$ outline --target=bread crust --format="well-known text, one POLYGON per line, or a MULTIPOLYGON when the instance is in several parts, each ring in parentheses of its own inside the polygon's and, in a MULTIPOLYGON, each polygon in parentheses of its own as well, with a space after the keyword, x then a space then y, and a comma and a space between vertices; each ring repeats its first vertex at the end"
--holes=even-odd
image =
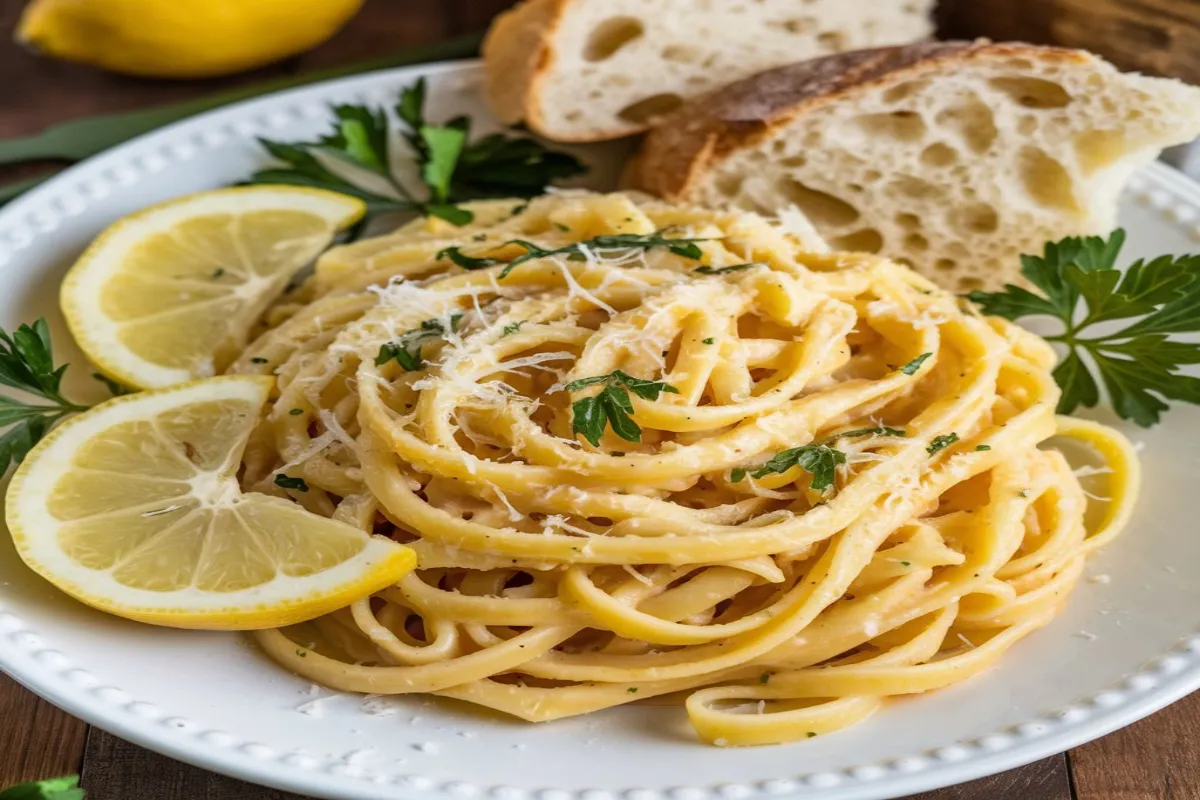
POLYGON ((754 147, 799 116, 866 87, 902 83, 949 62, 963 63, 982 58, 1015 57, 1085 63, 1095 58, 1083 51, 1023 44, 995 44, 983 39, 974 41, 922 42, 910 45, 840 53, 759 73, 686 103, 647 134, 639 150, 625 170, 623 184, 674 201, 686 199, 700 177, 731 154, 744 147, 754 147))
POLYGON ((540 82, 553 68, 554 54, 551 43, 570 0, 526 0, 497 17, 489 29, 482 45, 485 74, 486 95, 497 118, 508 124, 524 123, 536 133, 546 135, 544 121, 536 102, 540 82))

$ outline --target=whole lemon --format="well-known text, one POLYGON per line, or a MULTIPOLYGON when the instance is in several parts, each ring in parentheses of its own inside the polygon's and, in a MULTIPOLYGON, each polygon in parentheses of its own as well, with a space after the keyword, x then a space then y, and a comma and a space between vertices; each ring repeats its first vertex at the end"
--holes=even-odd
POLYGON ((223 75, 257 67, 306 51, 331 37, 359 10, 364 0, 32 0, 25 10, 17 29, 16 39, 50 56, 90 64, 119 73, 148 77, 199 78, 223 75))

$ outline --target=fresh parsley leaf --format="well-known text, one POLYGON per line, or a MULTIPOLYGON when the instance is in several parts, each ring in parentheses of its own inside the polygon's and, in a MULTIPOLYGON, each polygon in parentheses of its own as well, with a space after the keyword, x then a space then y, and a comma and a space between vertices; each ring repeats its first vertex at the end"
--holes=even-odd
POLYGON ((277 474, 274 479, 274 483, 281 488, 305 492, 309 491, 309 487, 303 478, 289 476, 285 474, 277 474))
POLYGON ((640 442, 642 430, 632 419, 630 415, 634 412, 632 403, 627 392, 616 386, 608 386, 600 394, 601 403, 614 433, 627 441, 640 442))
POLYGON ((471 198, 532 197, 542 194, 549 184, 585 173, 587 168, 575 157, 563 152, 550 150, 534 139, 493 133, 465 146, 458 161, 458 167, 454 173, 451 189, 455 198, 471 198))
POLYGON ((715 337, 708 337, 704 339, 703 338, 702 343, 706 345, 711 345, 715 343, 715 337))
POLYGON ((505 325, 502 329, 501 337, 511 335, 517 333, 520 329, 528 320, 523 320, 505 325))
POLYGON ((957 433, 952 432, 948 434, 935 437, 927 447, 927 453, 932 456, 959 440, 957 433))
POLYGON ((860 429, 836 433, 832 438, 857 437, 872 435, 903 437, 907 435, 905 430, 880 425, 875 427, 860 429))
POLYGON ((974 449, 978 452, 989 451, 992 449, 989 445, 981 444, 974 449))
POLYGON ((1181 366, 1200 363, 1200 343, 1170 340, 1171 334, 1200 332, 1200 255, 1166 256, 1135 262, 1122 273, 1115 264, 1125 240, 1124 230, 1116 230, 1107 240, 1100 237, 1070 238, 1046 245, 1042 256, 1022 256, 1022 274, 1041 294, 1011 285, 996 293, 973 292, 968 297, 985 312, 1014 320, 1037 315, 1055 317, 1063 326, 1062 332, 1045 338, 1066 347, 1066 355, 1052 373, 1062 392, 1057 411, 1066 415, 1081 406, 1092 407, 1100 402, 1099 383, 1103 383, 1116 414, 1145 427, 1157 423, 1171 400, 1200 404, 1200 379, 1179 373, 1181 366), (1136 319, 1122 329, 1106 333, 1093 332, 1092 325, 1126 319, 1136 319))
MULTIPOLYGON (((424 363, 421 353, 421 347, 427 340, 445 337, 446 329, 441 318, 437 318, 424 321, 418 327, 403 334, 396 339, 381 345, 374 362, 376 366, 382 366, 392 360, 396 360, 405 371, 417 371, 423 368, 424 363)), ((450 319, 450 331, 457 331, 462 314, 451 314, 450 319)))
POLYGON ((0 396, 0 428, 7 427, 0 435, 0 476, 6 473, 11 465, 20 463, 32 448, 54 424, 69 414, 86 410, 87 406, 71 402, 62 395, 60 385, 67 366, 55 366, 49 327, 45 319, 39 319, 32 325, 22 325, 10 333, 0 327, 0 384, 38 398, 35 403, 12 397, 0 396))
POLYGON ((303 409, 299 408, 291 408, 288 413, 292 416, 298 416, 304 413, 303 409))
POLYGON ((731 480, 737 482, 747 474, 756 479, 773 473, 782 474, 794 467, 799 467, 812 474, 811 489, 823 492, 834 484, 837 465, 846 463, 846 454, 824 444, 797 447, 779 452, 760 467, 752 470, 734 470, 731 474, 731 480), (740 476, 734 477, 735 472, 740 472, 740 476))
POLYGON ((426 83, 423 77, 401 91, 396 113, 400 123, 400 132, 411 148, 427 197, 417 197, 392 173, 391 131, 385 109, 343 104, 332 107, 332 130, 314 141, 290 143, 260 140, 264 147, 282 165, 260 170, 249 177, 248 183, 279 183, 323 188, 363 199, 370 215, 395 211, 417 211, 461 226, 473 221, 473 213, 456 205, 468 199, 497 197, 531 197, 542 193, 551 182, 587 171, 574 156, 550 150, 535 140, 495 132, 470 143, 470 120, 459 116, 440 125, 425 119, 426 83), (326 163, 343 163, 383 178, 392 194, 382 194, 338 173, 326 163))
POLYGON ((609 374, 579 379, 566 384, 564 389, 569 392, 578 391, 589 386, 601 384, 610 385, 616 383, 624 386, 632 390, 641 397, 650 400, 656 400, 661 392, 678 393, 677 388, 660 381, 652 381, 633 377, 619 369, 609 374))
POLYGON ((246 182, 250 184, 286 184, 319 188, 356 197, 365 203, 369 215, 398 211, 416 211, 419 207, 412 198, 402 194, 398 197, 388 197, 363 188, 333 172, 318 160, 313 153, 325 151, 319 142, 290 144, 259 139, 260 144, 278 161, 283 162, 283 166, 270 167, 254 172, 246 182))
POLYGON ((572 433, 583 435, 593 446, 598 446, 607 422, 618 436, 629 441, 640 442, 642 430, 631 418, 634 410, 627 391, 632 391, 640 397, 651 401, 657 400, 661 393, 679 393, 676 388, 664 382, 639 379, 618 370, 606 375, 585 378, 572 381, 563 388, 567 391, 575 392, 591 386, 604 385, 603 391, 593 396, 581 399, 572 404, 572 433))
POLYGON ((431 191, 431 196, 434 203, 447 203, 451 193, 451 182, 461 154, 466 142, 467 132, 461 128, 445 126, 426 126, 419 128, 419 134, 425 146, 424 150, 429 155, 422 165, 422 179, 431 191))
POLYGON ((0 800, 84 800, 84 791, 78 787, 79 779, 77 775, 34 782, 22 783, 0 791, 0 800))
MULTIPOLYGON (((719 268, 715 268, 707 265, 696 268, 694 271, 699 274, 710 275, 718 275, 745 270, 766 265, 760 262, 751 262, 747 263, 737 264, 719 268)), ((699 257, 698 255, 692 257, 699 257)))
POLYGON ((899 371, 906 375, 914 375, 928 358, 932 357, 933 353, 927 352, 918 356, 899 369, 899 371))

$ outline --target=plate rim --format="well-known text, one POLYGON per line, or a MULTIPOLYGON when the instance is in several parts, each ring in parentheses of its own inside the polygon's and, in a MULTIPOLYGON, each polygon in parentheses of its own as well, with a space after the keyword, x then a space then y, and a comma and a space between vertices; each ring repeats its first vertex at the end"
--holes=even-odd
MULTIPOLYGON (((266 746, 225 734, 184 732, 129 712, 138 703, 117 687, 104 686, 22 623, 18 609, 0 603, 0 634, 7 646, 0 648, 0 670, 34 693, 85 722, 148 749, 195 766, 265 786, 332 799, 351 798, 422 800, 439 796, 462 798, 484 793, 506 800, 536 796, 546 800, 611 800, 619 795, 638 800, 705 800, 709 798, 802 797, 814 800, 882 800, 952 785, 1012 769, 1083 744, 1132 723, 1200 688, 1200 627, 1181 634, 1172 648, 1150 656, 1138 672, 1118 677, 1109 688, 1028 722, 1004 729, 889 761, 889 768, 859 766, 790 778, 759 776, 753 785, 685 786, 664 790, 626 787, 616 790, 576 789, 527 789, 437 781, 417 775, 405 775, 388 784, 373 782, 349 768, 334 772, 290 768, 266 746)), ((0 209, 0 267, 46 231, 30 234, 47 215, 60 221, 73 216, 63 197, 87 195, 87 179, 111 163, 131 159, 160 141, 164 145, 187 128, 217 127, 224 118, 267 117, 266 107, 283 106, 306 96, 354 95, 358 84, 397 84, 421 75, 479 72, 480 61, 471 59, 427 63, 369 72, 262 95, 193 116, 139 136, 71 166, 0 209)), ((1200 212, 1200 183, 1157 161, 1134 176, 1125 189, 1139 194, 1173 224, 1193 223, 1200 212)), ((119 181, 110 166, 107 181, 119 181)))

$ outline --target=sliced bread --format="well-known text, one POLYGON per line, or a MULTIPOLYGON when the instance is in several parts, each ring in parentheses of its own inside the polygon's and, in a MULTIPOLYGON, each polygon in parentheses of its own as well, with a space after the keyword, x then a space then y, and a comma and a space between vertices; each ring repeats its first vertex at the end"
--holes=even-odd
POLYGON ((935 0, 527 0, 496 19, 483 45, 489 96, 497 115, 507 123, 523 122, 545 138, 562 141, 599 141, 642 132, 650 121, 680 105, 683 100, 769 68, 841 51, 916 41, 932 34, 930 12, 935 0))
POLYGON ((1106 233, 1115 226, 1118 196, 1128 176, 1167 146, 1190 141, 1200 133, 1200 89, 1172 80, 1126 74, 1087 52, 1028 45, 948 42, 841 54, 761 73, 691 102, 650 133, 626 173, 626 183, 665 198, 715 207, 731 206, 773 213, 793 205, 802 210, 834 249, 876 252, 907 263, 952 290, 993 289, 1017 279, 1020 253, 1040 253, 1044 243, 1070 235, 1106 233))

